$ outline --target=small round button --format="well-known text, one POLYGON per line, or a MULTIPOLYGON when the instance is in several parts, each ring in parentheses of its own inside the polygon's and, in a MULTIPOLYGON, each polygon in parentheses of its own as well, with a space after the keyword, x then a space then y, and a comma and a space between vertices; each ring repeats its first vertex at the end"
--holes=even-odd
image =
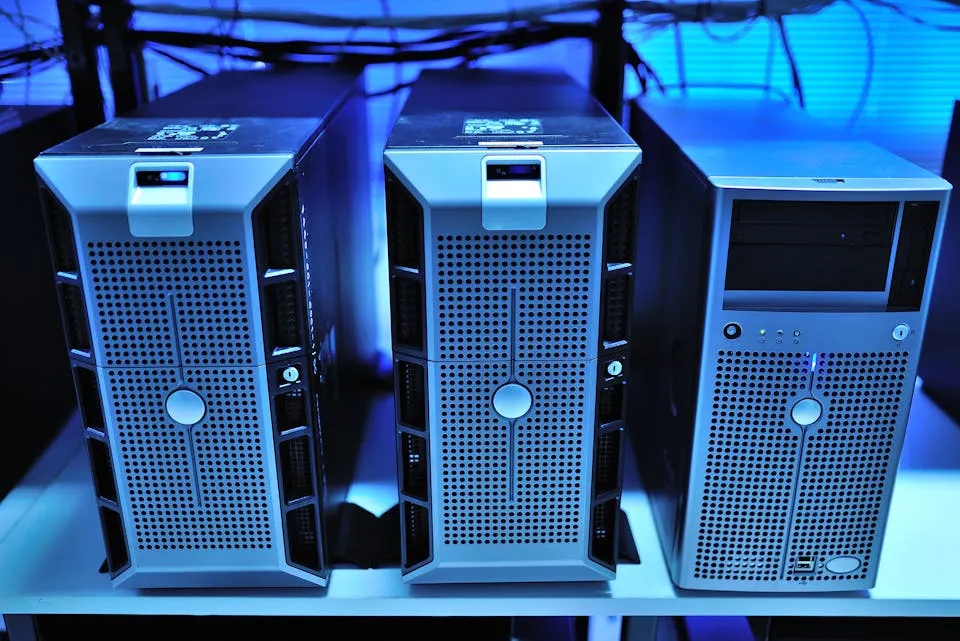
POLYGON ((203 399, 193 391, 185 389, 181 389, 175 391, 169 395, 166 401, 166 409, 171 419, 180 424, 185 425, 193 425, 199 422, 205 414, 205 405, 203 399))
POLYGON ((724 337, 731 340, 736 339, 740 337, 742 333, 742 329, 740 325, 736 323, 729 323, 723 327, 723 333, 724 337))
POLYGON ((300 377, 300 373, 298 368, 294 366, 289 366, 282 370, 281 376, 286 382, 293 383, 298 381, 300 377))
POLYGON ((822 414, 822 405, 816 399, 810 398, 806 398, 797 402, 792 409, 791 416, 794 422, 801 426, 808 426, 819 420, 822 414))
POLYGON ((497 390, 493 397, 493 405, 498 414, 508 419, 515 419, 521 417, 529 411, 532 404, 532 397, 529 391, 524 386, 514 383, 508 383, 497 390))
POLYGON ((906 324, 902 323, 895 326, 892 332, 892 336, 894 340, 901 341, 905 339, 909 336, 910 332, 910 327, 906 324))
POLYGON ((607 371, 608 375, 613 376, 618 376, 622 373, 623 367, 622 363, 618 360, 614 360, 607 364, 607 371))

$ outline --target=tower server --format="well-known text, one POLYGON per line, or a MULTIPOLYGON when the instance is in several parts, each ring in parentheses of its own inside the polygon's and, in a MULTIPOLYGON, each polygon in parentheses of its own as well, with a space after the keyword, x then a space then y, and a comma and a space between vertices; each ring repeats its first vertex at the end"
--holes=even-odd
POLYGON ((362 80, 356 73, 310 72, 248 73, 190 89, 199 118, 185 114, 181 95, 170 98, 172 116, 164 116, 163 100, 150 107, 151 118, 119 118, 50 149, 36 160, 52 251, 65 334, 81 410, 111 579, 130 587, 297 586, 324 585, 329 575, 327 522, 346 491, 357 428, 337 429, 332 401, 337 310, 336 217, 363 213, 333 209, 329 165, 353 150, 327 144, 363 122, 350 114, 361 108, 362 80), (218 117, 204 100, 257 103, 257 117, 218 117), (284 117, 300 91, 309 94, 316 117, 284 117), (327 467, 321 471, 321 427, 327 467), (266 92, 273 102, 255 100, 266 92))
POLYGON ((872 145, 848 139, 784 105, 679 101, 646 101, 634 113, 634 136, 648 153, 641 181, 640 256, 634 350, 637 450, 673 580, 682 588, 754 591, 858 590, 874 586, 887 512, 910 407, 950 185, 939 178, 872 145), (637 381, 638 358, 648 364, 637 381))
MULTIPOLYGON (((960 318, 960 300, 956 295, 960 265, 960 200, 952 198, 942 241, 927 330, 927 337, 918 372, 923 381, 923 391, 960 424, 960 372, 957 367, 960 351, 953 337, 956 324, 960 318)), ((955 106, 941 176, 954 184, 960 183, 960 101, 955 106)))
POLYGON ((641 151, 581 87, 564 75, 484 70, 426 71, 417 82, 384 150, 403 542, 402 568, 407 581, 433 582, 603 580, 615 576, 625 382, 631 374, 628 349, 637 176, 641 151))

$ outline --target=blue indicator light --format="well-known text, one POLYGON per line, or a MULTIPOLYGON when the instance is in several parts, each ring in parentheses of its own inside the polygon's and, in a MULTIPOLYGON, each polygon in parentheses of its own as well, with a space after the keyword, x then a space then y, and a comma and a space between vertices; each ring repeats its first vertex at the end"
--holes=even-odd
POLYGON ((159 178, 161 182, 184 182, 187 178, 187 173, 184 171, 163 171, 159 173, 159 178))
POLYGON ((817 363, 817 353, 813 353, 811 359, 810 368, 811 372, 815 371, 817 363))

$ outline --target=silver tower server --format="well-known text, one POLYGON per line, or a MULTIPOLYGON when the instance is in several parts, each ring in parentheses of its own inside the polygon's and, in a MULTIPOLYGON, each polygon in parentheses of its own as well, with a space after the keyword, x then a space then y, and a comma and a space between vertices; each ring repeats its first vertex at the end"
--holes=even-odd
POLYGON ((790 592, 867 589, 874 585, 891 494, 909 412, 949 190, 947 182, 873 145, 848 139, 787 106, 764 103, 649 100, 635 110, 632 133, 648 154, 641 181, 639 255, 633 351, 635 444, 673 580, 682 588, 790 592))
POLYGON ((625 382, 631 373, 627 357, 639 149, 582 88, 566 76, 485 70, 426 71, 417 82, 387 142, 385 161, 403 547, 402 568, 407 581, 439 582, 604 580, 615 577, 625 382))
POLYGON ((335 345, 337 310, 336 217, 356 213, 332 208, 330 165, 352 150, 328 147, 336 129, 363 122, 347 115, 362 107, 362 80, 356 73, 247 73, 245 78, 211 78, 205 88, 189 90, 196 98, 253 103, 265 92, 281 107, 264 108, 259 117, 216 117, 209 106, 195 105, 198 118, 182 116, 180 97, 170 97, 172 115, 163 118, 163 101, 150 107, 154 117, 118 118, 45 152, 35 162, 40 181, 69 355, 74 375, 112 582, 127 587, 230 587, 326 585, 329 520, 345 492, 351 471, 349 441, 334 420, 335 345), (305 91, 319 117, 277 117, 277 110, 305 91))

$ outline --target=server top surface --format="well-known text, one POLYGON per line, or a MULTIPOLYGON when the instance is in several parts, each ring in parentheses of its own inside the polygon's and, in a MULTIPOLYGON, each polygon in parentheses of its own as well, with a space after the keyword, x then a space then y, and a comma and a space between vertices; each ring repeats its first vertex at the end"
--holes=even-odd
POLYGON ((140 107, 134 111, 123 115, 131 117, 223 118, 228 117, 320 118, 328 120, 351 95, 361 95, 364 89, 362 71, 310 66, 259 71, 226 71, 208 77, 140 107))
POLYGON ((601 108, 584 88, 565 74, 493 69, 458 69, 454 70, 425 70, 415 84, 387 142, 387 148, 454 147, 476 148, 479 143, 539 142, 544 146, 636 146, 633 141, 614 119, 601 108))
POLYGON ((856 140, 842 130, 834 128, 785 103, 741 100, 721 101, 696 98, 668 99, 653 97, 640 102, 641 110, 678 145, 703 175, 715 181, 719 178, 921 179, 940 180, 937 176, 916 165, 870 143, 856 140))
POLYGON ((316 118, 131 118, 121 117, 100 125, 46 151, 43 155, 119 155, 136 154, 140 150, 174 149, 191 150, 191 155, 273 154, 291 154, 295 156, 313 143, 323 122, 316 118))

